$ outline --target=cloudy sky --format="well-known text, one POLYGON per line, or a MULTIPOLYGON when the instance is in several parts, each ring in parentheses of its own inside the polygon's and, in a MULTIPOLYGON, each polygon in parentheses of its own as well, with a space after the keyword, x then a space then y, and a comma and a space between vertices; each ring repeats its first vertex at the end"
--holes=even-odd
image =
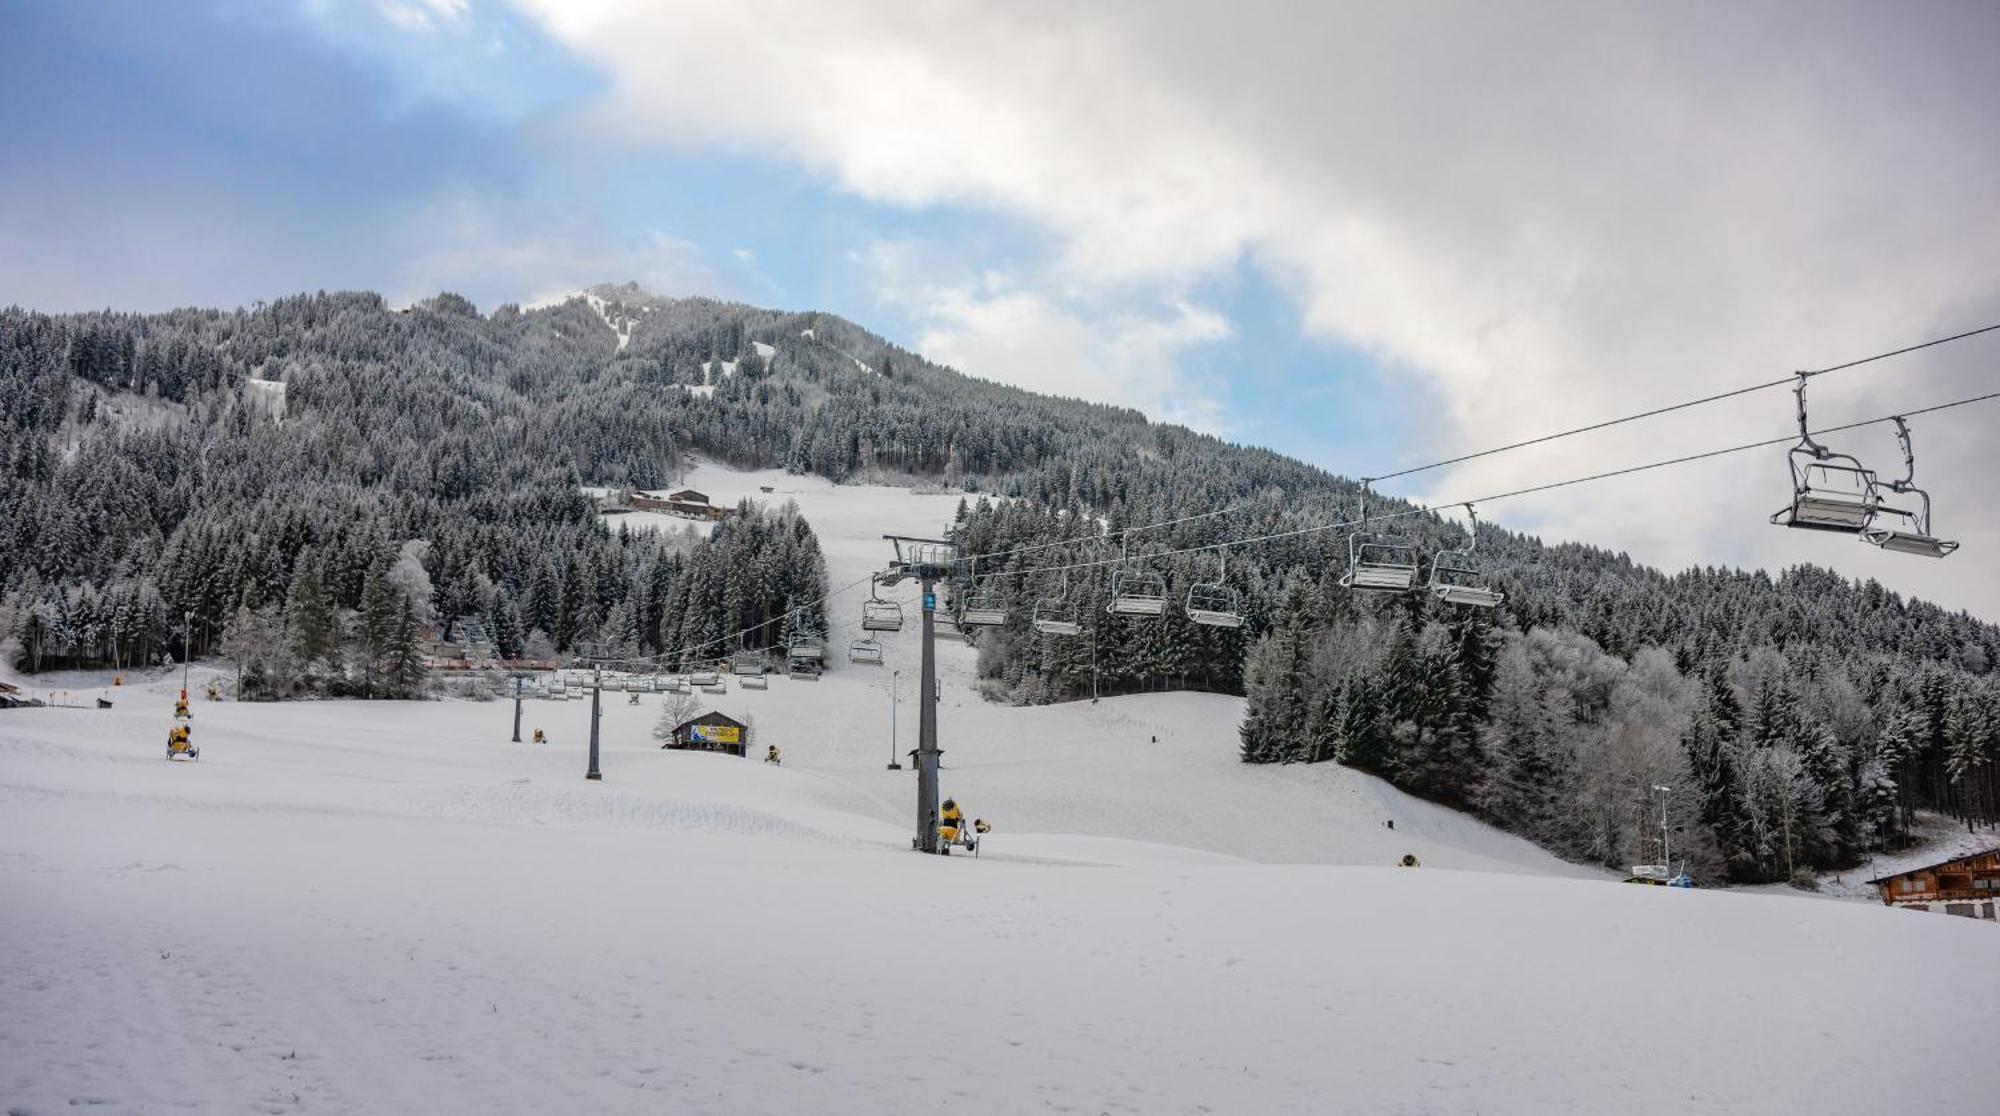
MULTIPOLYGON (((654 0, 199 0, 176 4, 0 1, 0 99, 11 125, 0 158, 0 301, 48 309, 239 305, 301 289, 372 288, 400 301, 451 288, 488 307, 608 280, 842 314, 973 374, 1112 401, 1365 476, 2000 321, 2000 7, 1987 2, 1666 4, 1410 3, 676 3, 654 0)), ((1915 419, 1920 479, 1937 499, 1937 528, 1967 547, 1941 564, 1765 524, 1788 491, 1781 455, 1767 452, 1486 506, 1489 518, 1548 538, 1593 541, 1660 565, 1820 563, 2000 620, 2000 403, 1915 419)), ((1395 494, 1446 502, 1786 432, 1792 400, 1774 392, 1389 483, 1395 494)), ((1816 381, 1814 423, 1871 418, 2000 388, 2000 334, 1816 381)), ((1894 439, 1876 426, 1843 445, 1894 472, 1894 439)))

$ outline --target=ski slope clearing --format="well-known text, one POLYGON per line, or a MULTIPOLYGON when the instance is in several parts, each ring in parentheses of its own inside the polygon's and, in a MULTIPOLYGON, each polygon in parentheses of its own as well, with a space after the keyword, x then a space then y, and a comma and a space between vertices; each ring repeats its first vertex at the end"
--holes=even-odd
MULTIPOLYGON (((1191 848, 1254 861, 1390 865, 1413 852, 1427 865, 1603 878, 1604 874, 1562 862, 1526 841, 1407 795, 1378 779, 1331 764, 1304 771, 1238 763, 1237 734, 1243 700, 1225 695, 1181 693, 1130 696, 1054 706, 1018 708, 984 701, 976 685, 976 650, 941 623, 938 641, 943 791, 1012 834, 1043 833, 1120 839, 1191 848)), ((789 766, 818 771, 894 805, 884 816, 914 829, 915 802, 910 773, 885 770, 892 755, 905 765, 916 740, 920 613, 913 582, 884 594, 903 603, 905 626, 895 633, 864 633, 857 628, 868 577, 891 557, 883 533, 941 537, 957 508, 959 495, 920 495, 901 488, 835 485, 821 478, 702 465, 688 472, 683 481, 724 506, 743 498, 797 503, 819 537, 836 594, 827 611, 835 626, 827 648, 834 667, 817 683, 776 679, 768 690, 699 696, 704 706, 753 724, 759 741, 781 746, 789 766), (871 634, 884 646, 883 665, 847 663, 848 643, 871 634), (893 690, 898 741, 890 743, 893 690)), ((608 519, 634 529, 684 530, 688 521, 661 513, 630 512, 608 519)))
POLYGON ((1003 822, 981 857, 919 858, 907 850, 908 783, 867 784, 815 766, 810 743, 793 743, 785 765, 656 750, 640 731, 651 708, 608 705, 603 784, 583 781, 583 703, 529 705, 552 744, 511 744, 511 704, 334 702, 281 706, 196 703, 200 763, 167 763, 161 741, 178 678, 111 691, 116 708, 15 710, 0 723, 0 1096, 11 1110, 738 1112, 1618 1112, 1955 1111, 2000 1083, 1985 1045, 2000 1022, 2000 939, 1989 925, 1855 904, 1663 889, 1496 872, 1244 863, 1219 854, 1108 836, 1018 835, 1003 822), (1959 1067, 1950 1079, 1880 1071, 1941 1057, 1959 1067))

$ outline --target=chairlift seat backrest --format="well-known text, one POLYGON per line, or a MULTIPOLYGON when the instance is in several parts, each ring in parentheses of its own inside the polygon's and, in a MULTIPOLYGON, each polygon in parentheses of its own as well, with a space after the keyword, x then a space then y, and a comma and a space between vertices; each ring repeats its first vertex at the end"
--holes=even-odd
POLYGON ((1165 579, 1158 574, 1147 571, 1121 571, 1114 574, 1111 600, 1107 609, 1111 614, 1141 616, 1162 616, 1168 603, 1165 579))
POLYGON ((1410 590, 1415 584, 1418 568, 1414 549, 1408 545, 1378 541, 1364 541, 1357 538, 1350 540, 1350 569, 1339 579, 1342 586, 1354 590, 1384 592, 1401 592, 1410 590))
POLYGON ((1039 632, 1050 635, 1071 636, 1080 634, 1081 626, 1077 621, 1073 607, 1060 598, 1046 598, 1036 603, 1031 625, 1039 632))
POLYGON ((1401 592, 1411 590, 1415 577, 1415 568, 1365 566, 1353 568, 1340 579, 1341 586, 1352 589, 1366 591, 1401 592))
POLYGON ((1440 552, 1433 558, 1428 587, 1434 596, 1446 603, 1484 608, 1497 607, 1504 599, 1504 594, 1483 585, 1469 550, 1449 550, 1440 552))
POLYGON ((1241 627, 1244 621, 1237 592, 1233 588, 1215 583, 1200 583, 1190 588, 1186 603, 1186 611, 1189 619, 1198 624, 1231 628, 1241 627))
POLYGON ((1807 451, 1795 449, 1790 458, 1794 484, 1793 503, 1771 516, 1771 522, 1788 527, 1859 534, 1867 525, 1879 503, 1875 474, 1847 455, 1834 454, 1825 460, 1816 459, 1807 451))
POLYGON ((1004 625, 1007 615, 1006 603, 1003 594, 992 586, 990 580, 982 579, 980 583, 965 592, 959 622, 963 626, 987 627, 1004 625))
POLYGON ((1915 494, 1922 502, 1918 511, 1878 504, 1866 528, 1859 532, 1863 541, 1889 551, 1938 558, 1948 556, 1960 546, 1958 541, 1940 539, 1931 533, 1929 527, 1929 501, 1927 493, 1908 485, 1898 485, 1893 490, 1901 494, 1915 494))
POLYGON ((1930 535, 1918 534, 1883 528, 1871 528, 1861 534, 1864 541, 1893 552, 1940 558, 1947 556, 1959 548, 1960 542, 1953 540, 1942 540, 1930 535))
POLYGON ((1470 585, 1457 585, 1446 584, 1433 587, 1433 594, 1446 603, 1484 608, 1497 607, 1504 599, 1504 594, 1488 588, 1470 585))
POLYGON ((883 631, 892 632, 901 630, 903 622, 902 611, 899 602, 875 600, 864 601, 863 609, 862 628, 866 631, 883 631))

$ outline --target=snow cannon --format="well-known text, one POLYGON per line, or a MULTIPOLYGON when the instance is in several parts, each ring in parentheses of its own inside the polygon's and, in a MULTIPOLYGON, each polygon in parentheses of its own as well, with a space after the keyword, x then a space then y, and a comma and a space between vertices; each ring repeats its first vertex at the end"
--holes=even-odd
POLYGON ((191 731, 188 725, 178 724, 169 730, 167 745, 167 757, 170 761, 180 759, 198 761, 199 751, 191 742, 191 731))

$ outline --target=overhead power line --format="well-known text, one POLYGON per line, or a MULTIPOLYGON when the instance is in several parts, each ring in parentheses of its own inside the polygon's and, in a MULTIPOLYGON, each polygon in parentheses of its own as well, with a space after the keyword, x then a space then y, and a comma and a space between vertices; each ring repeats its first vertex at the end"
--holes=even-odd
POLYGON ((2000 330, 2000 323, 1991 325, 1814 370, 1801 371, 1792 375, 1633 414, 1528 439, 1364 479, 1371 481, 1388 480, 1608 428, 1798 382, 1800 377, 1807 378, 1852 368, 2000 330))
MULTIPOLYGON (((1369 483, 1393 479, 1630 423, 1777 387, 1795 384, 1800 376, 1811 377, 1841 371, 1998 331, 2000 323, 1994 324, 1839 363, 1682 402, 1437 461, 1359 480, 1369 483)), ((1255 496, 1207 511, 1148 524, 1124 527, 1099 538, 1103 541, 1121 539, 1135 533, 1158 530, 1237 512, 1258 502, 1255 496)), ((967 556, 969 560, 980 561, 1010 557, 1078 544, 1082 540, 1062 540, 967 556)))
MULTIPOLYGON (((1401 511, 1369 515, 1367 522, 1384 522, 1427 514, 1435 507, 1451 508, 1471 504, 1484 504, 1796 442, 1798 435, 1787 435, 1461 500, 1451 500, 1401 511)), ((764 629, 873 580, 872 573, 792 608, 771 619, 693 646, 643 655, 585 660, 604 663, 663 664, 688 659, 764 629)), ((1145 555, 1148 560, 1184 554, 1215 551, 1364 526, 1361 520, 1343 520, 1156 552, 1145 555)), ((2000 399, 2000 390, 1917 409, 1811 430, 1813 436, 1828 435, 2000 399)), ((986 576, 1003 578, 1099 568, 1130 561, 1121 554, 1087 561, 995 572, 986 576)), ((1107 544, 1109 536, 1043 543, 1002 553, 1011 555, 1052 548, 1107 544)), ((1999 329, 2000 325, 1927 343, 1923 347, 1999 329)), ((827 635, 856 626, 850 623, 828 621, 827 635)), ((1874 360, 1895 354, 1881 354, 1864 360, 1874 360)), ((1203 516, 1189 516, 1173 522, 1183 522, 1203 516)), ((975 555, 966 559, 987 558, 993 555, 975 555)))
MULTIPOLYGON (((1795 443, 1799 435, 1790 434, 1782 436, 1461 500, 1456 499, 1402 511, 1369 516, 1367 522, 1372 523, 1425 515, 1435 508, 1450 508, 1473 504, 1484 504, 1588 483, 1662 469, 1753 450, 1795 443)), ((1148 560, 1183 554, 1202 553, 1363 526, 1361 520, 1342 520, 1265 534, 1177 548, 1145 555, 1148 560)), ((1927 407, 1813 430, 1812 435, 1829 435, 1974 404, 2000 399, 2000 390, 1927 407)), ((998 573, 994 577, 1024 576, 1094 568, 1126 562, 1122 556, 998 573)))

